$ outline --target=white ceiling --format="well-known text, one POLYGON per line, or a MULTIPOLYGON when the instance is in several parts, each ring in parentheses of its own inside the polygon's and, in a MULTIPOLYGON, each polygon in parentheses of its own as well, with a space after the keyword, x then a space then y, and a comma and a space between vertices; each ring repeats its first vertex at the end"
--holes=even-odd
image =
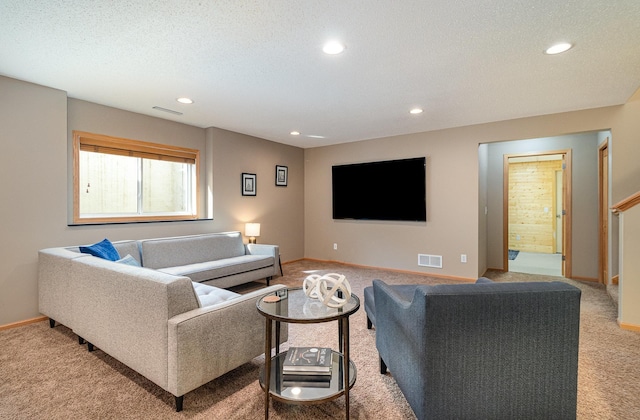
POLYGON ((0 74, 66 91, 67 96, 201 127, 218 127, 300 147, 310 147, 625 103, 640 86, 640 0, 359 0, 259 0, 175 1, 0 0, 0 74), (340 38, 348 47, 341 55, 329 56, 320 51, 325 40, 340 38), (575 43, 574 49, 557 56, 544 55, 543 50, 559 40, 575 43), (152 109, 155 105, 184 113, 179 116, 152 109), (192 106, 175 102, 180 95, 194 99, 192 106), (426 111, 416 116, 407 113, 414 105, 426 111), (289 134, 293 129, 302 133, 297 138, 289 134))

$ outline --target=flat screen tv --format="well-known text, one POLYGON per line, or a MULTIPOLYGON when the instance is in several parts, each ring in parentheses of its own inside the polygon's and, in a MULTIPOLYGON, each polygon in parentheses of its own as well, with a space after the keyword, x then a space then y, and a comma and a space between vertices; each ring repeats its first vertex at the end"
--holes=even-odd
POLYGON ((332 183, 333 219, 377 220, 390 221, 426 221, 426 157, 342 165, 332 166, 332 183))

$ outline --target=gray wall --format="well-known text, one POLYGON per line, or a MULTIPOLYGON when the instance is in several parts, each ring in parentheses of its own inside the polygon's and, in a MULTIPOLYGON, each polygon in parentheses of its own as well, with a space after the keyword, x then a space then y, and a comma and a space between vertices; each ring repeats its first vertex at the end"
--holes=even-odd
POLYGON ((303 258, 303 153, 302 149, 213 128, 204 129, 68 98, 65 92, 0 76, 0 134, 4 150, 0 157, 2 207, 0 230, 3 241, 0 265, 0 326, 39 316, 37 297, 37 250, 48 247, 92 243, 107 237, 112 240, 135 239, 244 229, 244 222, 254 221, 262 223, 262 234, 258 242, 280 244, 283 262, 303 258), (77 130, 201 149, 201 172, 200 189, 204 196, 210 189, 213 196, 213 220, 92 226, 68 226, 71 199, 71 132, 77 130), (258 174, 258 193, 256 197, 241 197, 240 178, 243 171, 258 174), (275 187, 275 165, 289 166, 289 187, 275 187), (213 180, 213 189, 206 185, 207 171, 213 180))
POLYGON ((445 130, 437 132, 420 133, 310 149, 305 149, 305 257, 341 261, 349 263, 427 273, 462 278, 475 278, 478 273, 478 267, 484 264, 479 262, 478 243, 479 232, 478 213, 478 143, 472 136, 462 140, 454 140, 457 130, 445 130), (331 185, 331 167, 336 164, 426 156, 427 222, 389 222, 332 220, 331 185), (443 269, 418 266, 418 254, 442 255, 443 269), (467 254, 467 263, 461 263, 461 254, 467 254), (338 250, 333 250, 333 243, 338 243, 338 250))
POLYGON ((0 156, 0 195, 2 200, 0 210, 0 236, 2 243, 0 254, 0 325, 37 317, 37 250, 60 242, 67 234, 66 183, 67 159, 66 113, 67 99, 65 92, 14 80, 0 77, 0 142, 2 149, 0 156))
MULTIPOLYGON (((615 115, 612 121, 612 137, 615 143, 610 152, 611 156, 612 185, 611 198, 614 205, 640 191, 640 166, 637 161, 640 154, 640 88, 615 115)), ((618 323, 636 331, 640 331, 640 306, 638 302, 640 298, 640 268, 637 255, 640 248, 640 241, 637 230, 634 231, 634 225, 630 226, 620 223, 620 244, 622 248, 622 242, 630 241, 625 249, 618 249, 620 256, 618 270, 620 277, 619 300, 619 314, 618 323)), ((638 210, 636 205, 635 214, 638 210)))
MULTIPOLYGON (((611 129, 615 145, 612 166, 616 168, 619 150, 638 153, 633 141, 634 116, 640 120, 636 101, 626 105, 535 117, 384 138, 305 150, 305 257, 419 272, 446 277, 472 279, 484 273, 486 268, 502 268, 502 157, 495 163, 490 156, 489 146, 499 148, 508 146, 508 142, 513 142, 513 150, 540 150, 575 149, 573 153, 573 275, 594 280, 597 276, 597 132, 611 129), (337 164, 389 159, 427 155, 427 223, 395 223, 333 220, 331 214, 331 166, 337 164), (443 255, 443 269, 419 267, 417 263, 417 253, 443 255), (467 264, 460 261, 460 254, 467 254, 467 264), (332 243, 338 243, 338 250, 332 250, 332 243), (521 142, 514 142, 522 139, 540 139, 521 142), (494 197, 499 190, 499 205, 494 197), (584 136, 576 133, 594 132, 584 136)), ((633 190, 629 178, 619 179, 612 171, 613 197, 617 189, 633 190)), ((640 176, 636 164, 633 172, 640 176)), ((639 187, 638 177, 634 182, 639 187)))
POLYGON ((288 146, 241 134, 216 128, 207 128, 207 135, 212 139, 214 148, 213 166, 214 170, 213 191, 214 220, 221 226, 229 226, 237 230, 244 231, 244 222, 261 222, 261 235, 257 242, 279 244, 282 261, 291 261, 303 258, 304 236, 304 171, 303 150, 296 147, 288 146), (241 196, 241 172, 253 173, 257 175, 257 196, 241 196), (275 186, 275 165, 288 166, 288 187, 275 186))
MULTIPOLYGON (((199 178, 199 190, 204 191, 206 187, 205 170, 211 164, 204 159, 205 141, 205 130, 200 128, 118 109, 76 99, 68 98, 68 123, 67 130, 68 148, 67 162, 73 162, 72 148, 73 130, 81 131, 135 140, 166 144, 201 150, 201 160, 199 178)), ((68 183, 67 204, 72 209, 73 199, 73 166, 69 163, 67 170, 68 183)), ((200 200, 200 213, 204 211, 204 200, 200 200)), ((73 219, 73 213, 69 212, 69 224, 73 219)))

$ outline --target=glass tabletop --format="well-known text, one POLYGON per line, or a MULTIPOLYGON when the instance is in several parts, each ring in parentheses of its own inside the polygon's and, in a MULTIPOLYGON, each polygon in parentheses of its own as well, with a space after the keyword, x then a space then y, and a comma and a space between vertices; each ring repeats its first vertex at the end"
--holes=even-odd
POLYGON ((352 294, 346 304, 339 308, 332 308, 325 305, 317 299, 306 296, 302 288, 296 288, 292 289, 282 289, 268 295, 261 299, 257 303, 257 308, 260 313, 269 318, 279 321, 297 323, 304 323, 325 322, 334 320, 349 316, 357 311, 360 305, 359 299, 356 295, 352 294), (270 300, 275 300, 275 295, 280 299, 272 303, 270 300))

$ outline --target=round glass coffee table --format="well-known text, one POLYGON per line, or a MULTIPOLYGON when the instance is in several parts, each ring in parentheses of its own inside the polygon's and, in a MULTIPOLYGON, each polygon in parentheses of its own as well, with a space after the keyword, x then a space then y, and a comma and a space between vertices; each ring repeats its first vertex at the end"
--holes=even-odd
POLYGON ((265 364, 260 374, 260 384, 265 392, 265 419, 268 419, 269 412, 270 398, 293 404, 315 404, 329 401, 344 395, 345 401, 346 418, 349 419, 349 390, 354 385, 356 378, 356 368, 354 364, 349 358, 349 316, 356 312, 360 306, 359 298, 353 294, 344 306, 340 308, 331 308, 324 305, 319 300, 308 298, 300 287, 295 289, 282 289, 266 296, 257 302, 257 309, 266 318, 265 337, 265 364), (287 354, 279 352, 280 322, 309 324, 328 322, 338 320, 338 335, 339 351, 332 350, 332 360, 331 379, 329 385, 324 387, 292 386, 283 386, 282 366, 287 354), (276 352, 275 356, 271 357, 272 341, 275 332, 276 352))

